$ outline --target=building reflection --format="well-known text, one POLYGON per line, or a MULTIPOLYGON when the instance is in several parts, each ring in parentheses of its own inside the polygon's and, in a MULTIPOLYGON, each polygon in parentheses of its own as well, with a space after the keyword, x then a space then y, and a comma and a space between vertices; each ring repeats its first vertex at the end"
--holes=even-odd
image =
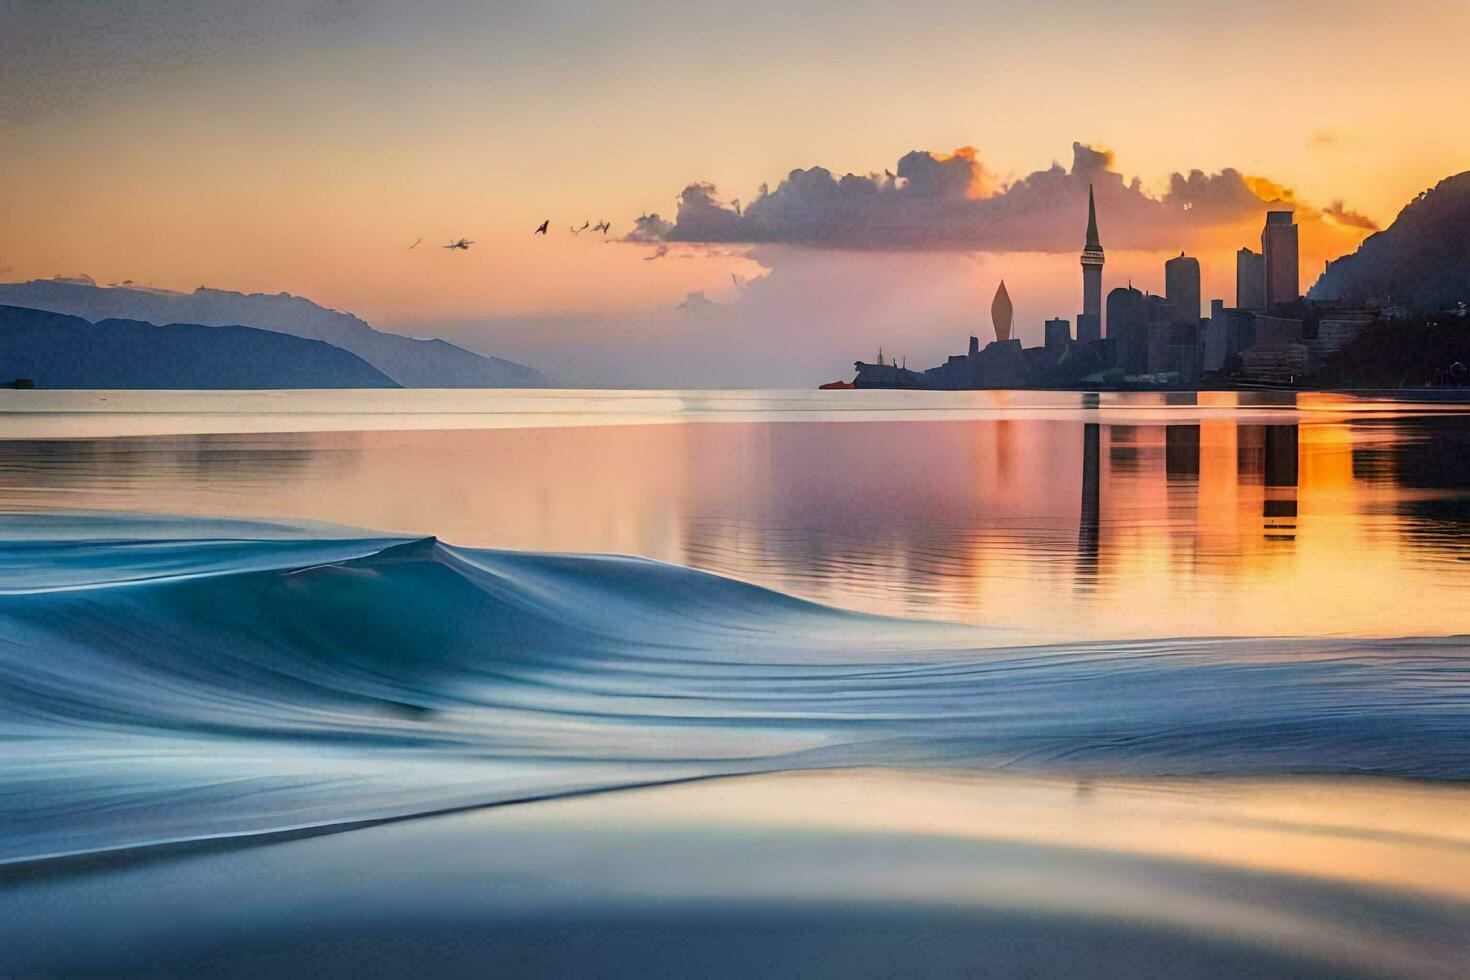
POLYGON ((1266 537, 1273 540, 1295 540, 1297 530, 1299 461, 1299 434, 1297 425, 1265 425, 1264 452, 1264 493, 1263 513, 1266 537))
POLYGON ((1167 479, 1171 482, 1198 482, 1200 471, 1200 426, 1196 424, 1165 426, 1165 467, 1167 479))
POLYGON ((724 423, 720 424, 0 442, 0 510, 116 509, 323 521, 426 534, 468 546, 634 554, 686 564, 831 604, 881 613, 1015 627, 1022 636, 1096 636, 1351 630, 1359 622, 1383 631, 1464 630, 1446 596, 1470 583, 1470 426, 1464 418, 1351 418, 1315 411, 1298 424, 1275 424, 1291 406, 1215 412, 1211 404, 1143 405, 1120 425, 1085 405, 1083 415, 947 421, 724 423))

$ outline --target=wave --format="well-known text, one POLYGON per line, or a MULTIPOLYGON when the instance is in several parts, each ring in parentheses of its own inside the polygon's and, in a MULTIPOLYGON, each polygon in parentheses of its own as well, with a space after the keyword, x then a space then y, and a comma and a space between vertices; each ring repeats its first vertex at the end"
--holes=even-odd
POLYGON ((340 529, 214 521, 74 517, 0 521, 0 824, 0 862, 238 835, 276 834, 469 806, 708 776, 849 765, 942 765, 1103 775, 1359 773, 1458 780, 1470 775, 1470 646, 1464 637, 1379 639, 1226 638, 1007 647, 1004 632, 847 613, 718 576, 638 558, 496 552, 340 529))

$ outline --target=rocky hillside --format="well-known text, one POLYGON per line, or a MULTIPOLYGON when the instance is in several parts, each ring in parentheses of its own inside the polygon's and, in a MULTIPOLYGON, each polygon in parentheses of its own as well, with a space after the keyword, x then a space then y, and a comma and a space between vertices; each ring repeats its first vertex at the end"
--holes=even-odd
POLYGON ((1404 307, 1411 312, 1426 313, 1450 309, 1460 302, 1470 302, 1470 170, 1447 178, 1409 203, 1388 228, 1367 238, 1356 252, 1334 261, 1310 290, 1308 299, 1357 303, 1368 301, 1404 307))

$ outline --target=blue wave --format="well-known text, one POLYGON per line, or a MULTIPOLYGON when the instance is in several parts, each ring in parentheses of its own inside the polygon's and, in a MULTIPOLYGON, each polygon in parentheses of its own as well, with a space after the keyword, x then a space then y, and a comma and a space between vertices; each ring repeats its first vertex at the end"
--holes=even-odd
POLYGON ((573 792, 734 773, 851 765, 943 765, 1121 775, 1351 773, 1457 779, 1470 777, 1470 647, 1465 639, 1205 639, 1010 647, 992 630, 861 616, 678 566, 624 557, 527 554, 455 548, 436 541, 240 522, 103 519, 6 520, 0 569, 0 861, 187 840, 278 832, 573 792))

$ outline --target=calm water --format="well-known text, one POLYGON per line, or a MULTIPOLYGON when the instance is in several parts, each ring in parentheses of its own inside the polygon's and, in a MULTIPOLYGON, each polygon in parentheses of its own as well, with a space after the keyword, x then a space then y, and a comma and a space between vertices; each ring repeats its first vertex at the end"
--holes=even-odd
POLYGON ((701 393, 532 393, 516 396, 395 392, 391 403, 343 402, 341 392, 272 397, 268 410, 231 394, 167 396, 114 393, 107 406, 93 399, 81 413, 6 416, 11 434, 52 436, 0 440, 0 510, 117 510, 316 520, 440 539, 470 547, 639 555, 709 570, 837 606, 887 614, 1003 626, 1040 639, 1210 635, 1413 635, 1458 633, 1470 628, 1470 414, 1444 408, 1328 396, 1116 395, 1089 402, 1069 393, 701 393), (234 432, 240 428, 336 430, 234 432))
POLYGON ((0 393, 0 975, 771 975, 1466 976, 1470 859, 1463 819, 1470 777, 1470 414, 1453 408, 1324 396, 1092 396, 1040 393, 728 392, 0 393))

